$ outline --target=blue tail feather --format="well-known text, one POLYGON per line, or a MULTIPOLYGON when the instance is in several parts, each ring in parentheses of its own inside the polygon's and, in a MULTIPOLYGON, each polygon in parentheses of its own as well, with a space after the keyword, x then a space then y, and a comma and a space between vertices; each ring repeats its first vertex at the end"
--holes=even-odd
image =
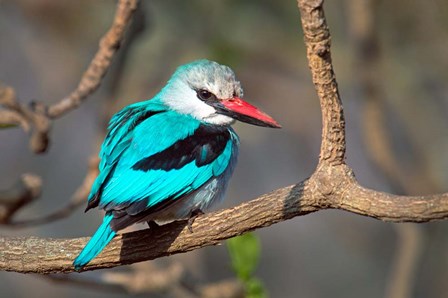
POLYGON ((101 252, 108 243, 113 239, 116 234, 116 232, 111 228, 110 224, 113 218, 113 214, 107 213, 104 218, 103 222, 97 230, 93 236, 74 261, 73 264, 76 270, 80 270, 101 252))

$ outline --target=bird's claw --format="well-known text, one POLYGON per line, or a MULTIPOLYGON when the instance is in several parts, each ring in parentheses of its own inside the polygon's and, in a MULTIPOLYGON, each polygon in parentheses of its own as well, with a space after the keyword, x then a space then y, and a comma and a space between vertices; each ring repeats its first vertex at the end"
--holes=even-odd
POLYGON ((197 217, 204 214, 204 212, 200 209, 195 209, 190 212, 190 216, 189 217, 187 226, 190 233, 194 233, 193 232, 192 226, 194 222, 197 217))
POLYGON ((155 221, 151 220, 149 221, 147 221, 148 227, 152 230, 156 228, 160 227, 155 221))

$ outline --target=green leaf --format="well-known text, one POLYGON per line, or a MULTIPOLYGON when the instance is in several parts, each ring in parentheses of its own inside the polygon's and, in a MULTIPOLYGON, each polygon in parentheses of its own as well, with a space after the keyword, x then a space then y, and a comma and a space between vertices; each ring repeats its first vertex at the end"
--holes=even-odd
POLYGON ((236 273, 239 279, 245 282, 250 280, 252 275, 256 268, 258 264, 261 250, 259 240, 253 233, 248 233, 241 236, 235 237, 227 240, 227 245, 230 256, 233 269, 236 273))
POLYGON ((246 291, 246 298, 264 298, 268 297, 267 291, 265 289, 262 283, 259 279, 255 278, 251 278, 245 285, 246 291))

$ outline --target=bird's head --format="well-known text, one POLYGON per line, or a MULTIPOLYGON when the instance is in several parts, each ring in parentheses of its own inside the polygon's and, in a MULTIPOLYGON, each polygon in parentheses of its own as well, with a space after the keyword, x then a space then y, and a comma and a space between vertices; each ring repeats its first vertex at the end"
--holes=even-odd
POLYGON ((240 83, 236 78, 234 72, 228 67, 209 60, 198 60, 179 67, 170 79, 166 87, 162 90, 160 99, 172 109, 180 113, 188 114, 201 121, 212 124, 219 125, 230 125, 236 120, 255 125, 268 127, 279 128, 281 127, 274 119, 254 106, 242 100, 243 94, 243 90, 240 83))

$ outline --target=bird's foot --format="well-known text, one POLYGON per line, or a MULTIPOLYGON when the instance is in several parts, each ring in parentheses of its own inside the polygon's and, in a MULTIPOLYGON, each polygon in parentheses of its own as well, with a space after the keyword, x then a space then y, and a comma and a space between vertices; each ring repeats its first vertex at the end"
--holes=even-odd
POLYGON ((156 228, 160 227, 155 221, 149 220, 151 221, 147 221, 148 227, 152 230, 156 228))
POLYGON ((205 213, 200 209, 199 208, 191 211, 189 216, 188 223, 188 231, 189 229, 190 233, 194 233, 193 232, 192 226, 195 220, 199 215, 203 215, 205 213))

